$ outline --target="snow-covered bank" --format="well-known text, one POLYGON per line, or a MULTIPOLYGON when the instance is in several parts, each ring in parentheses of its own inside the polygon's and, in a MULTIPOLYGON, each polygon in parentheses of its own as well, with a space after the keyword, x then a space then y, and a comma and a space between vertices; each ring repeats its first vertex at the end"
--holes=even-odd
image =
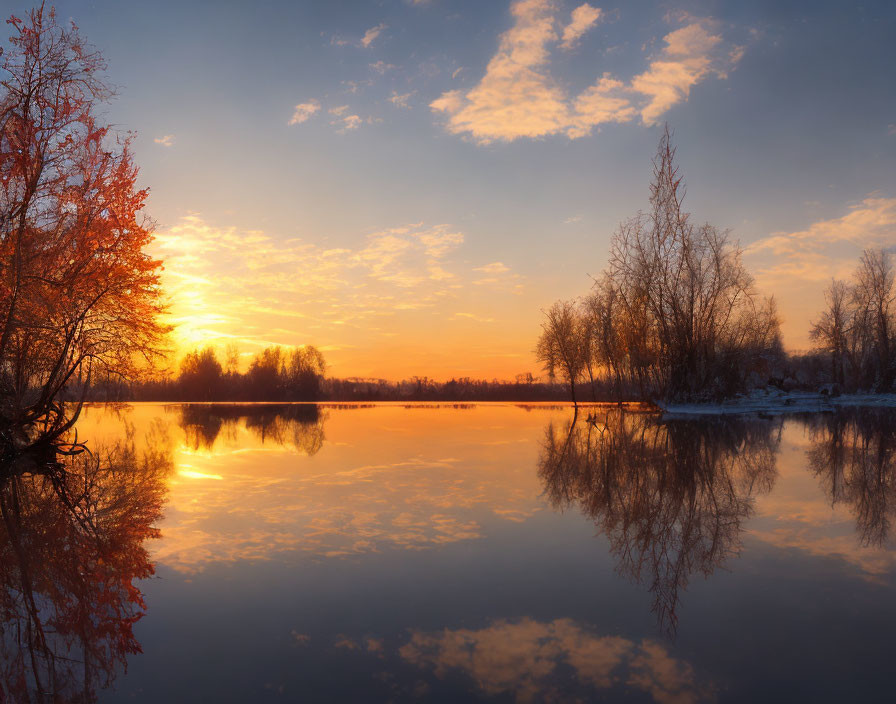
POLYGON ((896 394, 857 394, 833 396, 817 393, 768 391, 760 390, 750 394, 719 403, 674 404, 657 402, 665 417, 704 415, 737 414, 778 414, 808 412, 830 412, 839 407, 889 407, 896 408, 896 394))

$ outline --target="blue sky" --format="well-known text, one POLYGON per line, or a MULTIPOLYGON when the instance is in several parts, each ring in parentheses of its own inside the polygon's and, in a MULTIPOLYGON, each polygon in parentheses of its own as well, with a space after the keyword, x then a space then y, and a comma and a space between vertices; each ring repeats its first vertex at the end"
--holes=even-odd
MULTIPOLYGON (((74 19, 88 39, 103 51, 120 95, 108 108, 109 120, 138 134, 136 149, 157 227, 182 345, 235 342, 248 356, 267 342, 323 346, 336 374, 392 377, 416 374, 503 377, 536 369, 531 353, 541 313, 554 299, 582 295, 605 262, 614 227, 646 204, 651 161, 664 120, 672 126, 693 216, 733 230, 763 292, 778 296, 787 345, 806 348, 808 321, 821 306, 821 290, 831 275, 848 275, 863 246, 896 246, 896 6, 891 2, 629 2, 618 5, 542 0, 475 2, 388 0, 380 2, 72 2, 57 3, 59 17, 74 19)), ((21 14, 29 7, 15 2, 7 10, 21 14)))

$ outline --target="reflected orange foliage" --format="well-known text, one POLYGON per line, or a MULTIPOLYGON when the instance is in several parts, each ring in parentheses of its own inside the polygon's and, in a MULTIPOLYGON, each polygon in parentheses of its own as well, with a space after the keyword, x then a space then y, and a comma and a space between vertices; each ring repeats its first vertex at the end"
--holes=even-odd
POLYGON ((166 451, 150 448, 138 456, 131 440, 91 454, 86 452, 57 461, 53 447, 40 454, 34 450, 1 467, 0 506, 3 522, 0 531, 0 655, 2 686, 0 700, 21 702, 38 701, 94 701, 98 690, 109 685, 128 655, 142 651, 132 629, 147 607, 136 581, 151 576, 155 572, 144 543, 160 534, 153 524, 159 519, 170 461, 166 451))

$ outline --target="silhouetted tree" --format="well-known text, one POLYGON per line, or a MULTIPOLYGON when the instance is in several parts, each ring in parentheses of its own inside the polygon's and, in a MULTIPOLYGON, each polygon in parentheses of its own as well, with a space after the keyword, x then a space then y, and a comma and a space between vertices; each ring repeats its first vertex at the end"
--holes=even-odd
POLYGON ((885 250, 865 250, 851 282, 833 281, 825 293, 826 308, 812 325, 810 336, 818 351, 828 356, 830 363, 830 380, 850 391, 862 389, 891 392, 896 378, 896 362, 893 351, 896 347, 896 287, 894 270, 890 256, 885 250))
POLYGON ((753 280, 742 264, 740 247, 730 241, 729 234, 709 224, 695 225, 683 209, 684 187, 676 162, 668 126, 663 133, 654 163, 649 214, 640 213, 620 225, 612 241, 609 265, 589 296, 578 308, 570 302, 556 304, 548 315, 537 350, 547 369, 561 369, 573 389, 580 374, 586 371, 594 389, 596 376, 601 373, 619 387, 624 384, 638 389, 643 399, 660 397, 669 400, 705 400, 733 395, 747 389, 753 376, 766 380, 771 366, 783 357, 776 306, 773 299, 760 300, 754 289, 753 280))
POLYGON ((542 363, 550 378, 560 377, 569 387, 572 400, 576 404, 576 385, 585 368, 587 349, 583 342, 584 326, 574 301, 557 301, 545 314, 545 320, 542 325, 542 333, 538 340, 535 351, 537 360, 542 363))
POLYGON ((224 391, 222 387, 223 377, 223 369, 216 356, 213 348, 207 347, 200 351, 195 351, 188 353, 182 362, 178 381, 183 391, 191 400, 202 401, 208 401, 222 398, 224 391))

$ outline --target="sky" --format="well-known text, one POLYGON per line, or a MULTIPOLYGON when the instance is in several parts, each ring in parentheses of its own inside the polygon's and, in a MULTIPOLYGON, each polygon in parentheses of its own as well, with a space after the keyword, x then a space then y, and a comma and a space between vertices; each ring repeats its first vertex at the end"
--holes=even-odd
MULTIPOLYGON (((896 6, 893 2, 627 2, 616 5, 558 0, 424 0, 251 2, 143 2, 62 0, 55 5, 104 54, 117 95, 104 114, 118 129, 136 132, 135 153, 158 232, 152 252, 165 260, 164 282, 178 355, 196 346, 236 344, 246 359, 268 345, 313 344, 325 352, 332 376, 398 379, 413 376, 507 378, 526 372, 542 374, 532 354, 544 311, 557 299, 583 296, 605 265, 617 224, 647 206, 650 166, 664 122, 671 126, 693 218, 732 230, 761 293, 777 297, 786 347, 807 350, 809 324, 823 306, 823 290, 832 277, 849 277, 864 247, 896 247, 896 6)), ((0 0, 7 13, 24 14, 29 4, 0 0)))

